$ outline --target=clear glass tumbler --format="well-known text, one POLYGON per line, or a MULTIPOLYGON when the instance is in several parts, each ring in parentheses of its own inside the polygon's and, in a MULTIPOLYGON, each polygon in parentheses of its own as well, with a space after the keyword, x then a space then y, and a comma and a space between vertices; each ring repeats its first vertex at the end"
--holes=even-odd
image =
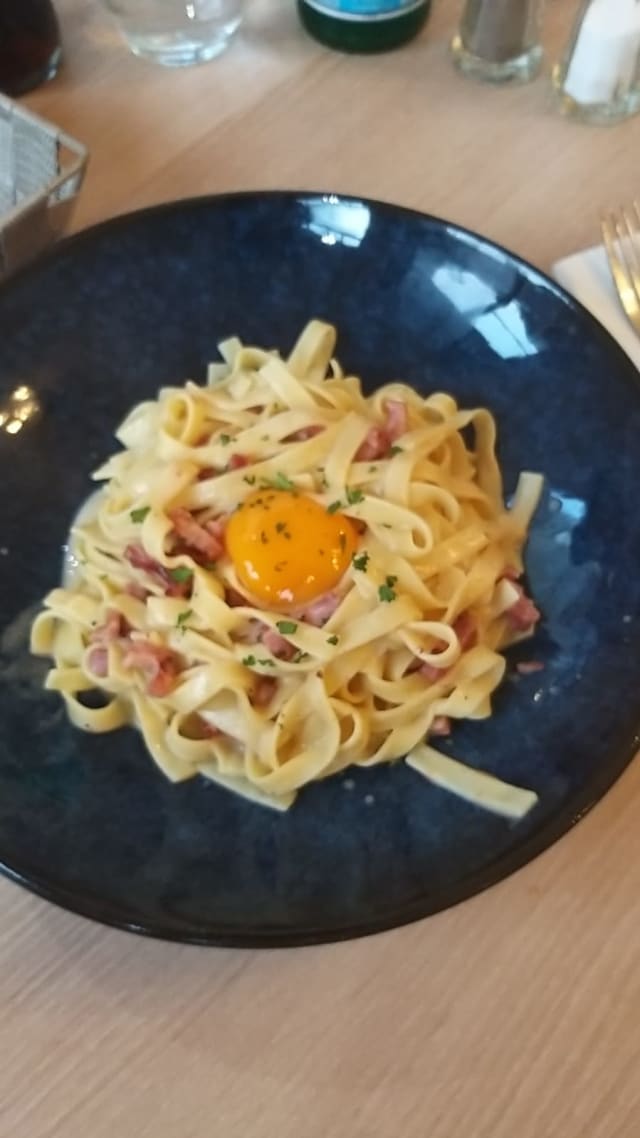
POLYGON ((184 66, 209 61, 224 51, 241 22, 244 0, 139 0, 103 0, 129 47, 134 54, 167 66, 184 66))

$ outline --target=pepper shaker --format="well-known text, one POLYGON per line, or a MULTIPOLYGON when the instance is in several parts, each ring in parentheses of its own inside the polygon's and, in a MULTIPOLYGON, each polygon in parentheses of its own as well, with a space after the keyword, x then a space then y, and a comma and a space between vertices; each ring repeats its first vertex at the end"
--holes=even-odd
POLYGON ((600 124, 615 123, 640 110, 640 0, 583 0, 563 57, 553 70, 552 78, 561 112, 585 122, 600 124))
POLYGON ((473 77, 494 82, 525 82, 535 77, 540 68, 542 57, 540 38, 540 23, 542 0, 467 0, 459 28, 451 43, 452 57, 460 71, 473 77))

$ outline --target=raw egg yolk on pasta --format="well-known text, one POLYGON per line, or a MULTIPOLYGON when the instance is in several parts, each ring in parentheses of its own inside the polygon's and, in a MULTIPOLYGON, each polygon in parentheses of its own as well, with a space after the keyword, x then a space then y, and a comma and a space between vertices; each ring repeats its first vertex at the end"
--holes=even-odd
POLYGON ((293 491, 257 490, 249 495, 230 518, 226 528, 226 547, 240 582, 257 600, 274 607, 295 606, 311 601, 332 589, 345 573, 358 544, 358 530, 349 518, 337 512, 331 513, 307 496, 293 491))

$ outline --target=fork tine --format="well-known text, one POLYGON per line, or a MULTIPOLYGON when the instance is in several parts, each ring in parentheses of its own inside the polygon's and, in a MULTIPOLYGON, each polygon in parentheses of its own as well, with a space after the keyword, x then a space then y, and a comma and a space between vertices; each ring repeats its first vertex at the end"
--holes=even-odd
POLYGON ((634 244, 634 252, 639 271, 640 271, 640 207, 638 199, 634 199, 630 208, 627 220, 634 235, 632 239, 634 244))
MULTIPOLYGON (((627 213, 622 208, 617 215, 612 209, 601 215, 601 230, 609 264, 616 289, 625 314, 637 332, 640 332, 640 260, 638 259, 636 243, 640 238, 627 213), (628 254, 629 247, 636 260, 632 267, 628 254)), ((640 212, 635 202, 634 205, 640 223, 640 212)))
POLYGON ((601 216, 601 229, 605 247, 615 285, 626 312, 626 304, 624 298, 632 289, 632 285, 627 272, 626 266, 616 246, 616 242, 618 235, 617 219, 612 211, 601 216))
POLYGON ((623 252, 626 257, 626 262, 637 296, 640 297, 640 256, 638 247, 640 240, 637 223, 634 219, 629 209, 622 207, 620 213, 623 234, 621 239, 623 246, 623 252))

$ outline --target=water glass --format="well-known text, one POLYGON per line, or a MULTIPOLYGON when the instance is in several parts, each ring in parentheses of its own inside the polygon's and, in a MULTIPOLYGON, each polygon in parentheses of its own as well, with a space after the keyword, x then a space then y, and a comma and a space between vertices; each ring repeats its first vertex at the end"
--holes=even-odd
POLYGON ((182 66, 209 61, 224 51, 240 24, 244 0, 131 0, 104 0, 105 5, 115 19, 120 31, 132 52, 137 55, 167 66, 182 66))

